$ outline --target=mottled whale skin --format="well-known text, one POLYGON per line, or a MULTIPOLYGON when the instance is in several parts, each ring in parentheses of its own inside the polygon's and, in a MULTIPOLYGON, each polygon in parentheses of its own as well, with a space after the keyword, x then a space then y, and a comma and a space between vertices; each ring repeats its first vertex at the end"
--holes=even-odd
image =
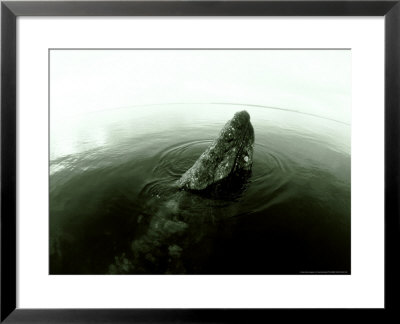
MULTIPOLYGON (((188 190, 178 190, 175 184, 168 188, 164 188, 159 195, 142 198, 146 203, 145 211, 137 217, 137 228, 141 228, 142 234, 131 242, 131 249, 119 256, 115 256, 115 261, 109 267, 109 274, 154 273, 161 273, 182 274, 188 272, 181 256, 189 253, 193 242, 200 242, 204 237, 217 235, 218 227, 214 225, 215 220, 237 214, 237 205, 232 205, 221 214, 219 206, 226 206, 225 199, 235 198, 242 191, 245 181, 251 170, 253 159, 254 131, 250 121, 250 116, 246 111, 236 112, 232 119, 226 123, 219 135, 194 164, 178 181, 179 188, 188 190), (205 211, 204 206, 208 206, 205 211)), ((197 264, 191 264, 190 272, 196 271, 197 267, 204 261, 200 257, 197 264)))
POLYGON ((178 187, 182 189, 198 191, 204 190, 217 183, 240 174, 244 172, 250 172, 253 162, 254 130, 250 120, 250 116, 246 110, 235 113, 232 119, 227 122, 220 132, 218 136, 206 150, 198 159, 190 169, 186 171, 183 175, 177 182, 178 187))

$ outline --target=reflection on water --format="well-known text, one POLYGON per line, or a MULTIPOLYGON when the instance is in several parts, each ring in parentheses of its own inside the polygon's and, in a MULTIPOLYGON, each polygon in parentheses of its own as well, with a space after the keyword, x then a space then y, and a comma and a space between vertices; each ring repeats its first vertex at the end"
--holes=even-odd
POLYGON ((221 104, 199 105, 176 104, 126 108, 87 114, 74 119, 51 123, 50 155, 50 273, 57 274, 142 274, 157 273, 199 274, 204 273, 235 274, 294 274, 308 271, 350 273, 350 126, 340 122, 294 112, 264 107, 221 104), (245 109, 249 112, 255 133, 254 163, 251 176, 235 194, 217 199, 178 190, 173 183, 191 166, 217 135, 224 124, 235 112, 245 109))

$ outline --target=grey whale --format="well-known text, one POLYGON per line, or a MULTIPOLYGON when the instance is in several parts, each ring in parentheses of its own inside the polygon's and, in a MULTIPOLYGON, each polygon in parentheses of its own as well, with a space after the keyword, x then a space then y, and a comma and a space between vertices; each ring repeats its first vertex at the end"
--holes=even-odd
POLYGON ((229 179, 240 177, 245 173, 250 172, 253 164, 254 130, 250 120, 250 116, 246 110, 235 113, 232 119, 227 122, 220 132, 218 136, 206 150, 198 159, 190 169, 185 172, 177 182, 178 188, 198 191, 204 190, 229 179))
MULTIPOLYGON (((191 168, 187 170, 177 182, 169 188, 164 189, 162 196, 144 197, 142 201, 147 201, 144 212, 137 218, 137 226, 143 228, 143 233, 131 242, 130 251, 115 257, 115 261, 109 267, 109 274, 126 273, 146 273, 162 268, 164 273, 185 273, 186 269, 182 260, 186 250, 190 251, 193 246, 207 236, 214 235, 218 228, 214 223, 221 217, 219 208, 226 205, 224 199, 234 197, 242 190, 242 186, 251 171, 253 161, 254 131, 250 121, 250 115, 245 111, 239 111, 224 126, 217 137, 198 159, 191 168), (210 197, 199 193, 211 193, 210 197)), ((236 204, 226 208, 224 218, 237 213, 236 204)), ((203 260, 199 259, 200 265, 203 260)))

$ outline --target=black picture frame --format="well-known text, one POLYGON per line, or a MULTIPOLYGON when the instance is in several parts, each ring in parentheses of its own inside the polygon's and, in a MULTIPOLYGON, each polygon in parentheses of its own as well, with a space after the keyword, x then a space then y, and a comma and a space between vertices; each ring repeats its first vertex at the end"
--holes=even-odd
MULTIPOLYGON (((173 322, 185 323, 210 322, 264 322, 273 315, 283 316, 280 321, 286 319, 286 309, 112 309, 16 309, 16 203, 16 174, 17 152, 16 141, 17 132, 16 123, 16 42, 17 38, 16 19, 20 16, 385 16, 385 195, 385 309, 345 310, 347 316, 355 312, 359 316, 380 320, 384 317, 394 315, 400 306, 398 294, 400 269, 398 260, 400 255, 399 185, 400 135, 400 0, 344 1, 293 1, 260 0, 256 1, 168 1, 2 1, 1 6, 1 318, 1 322, 12 323, 91 323, 95 322, 110 323, 173 322)), ((328 311, 330 319, 344 314, 337 315, 339 310, 303 309, 290 309, 290 314, 298 319, 311 319, 316 313, 324 317, 328 311)))

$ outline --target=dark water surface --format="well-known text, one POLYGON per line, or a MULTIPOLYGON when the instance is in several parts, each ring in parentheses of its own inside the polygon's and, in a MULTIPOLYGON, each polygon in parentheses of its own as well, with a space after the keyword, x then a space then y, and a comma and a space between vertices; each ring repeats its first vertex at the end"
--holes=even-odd
POLYGON ((160 274, 164 273, 191 274, 294 274, 312 272, 350 273, 350 125, 312 115, 264 107, 222 104, 198 105, 175 104, 135 107, 98 112, 51 123, 50 154, 50 274, 160 274), (177 190, 173 183, 193 164, 235 112, 245 109, 249 112, 255 133, 254 162, 251 176, 240 191, 217 199, 177 190))

